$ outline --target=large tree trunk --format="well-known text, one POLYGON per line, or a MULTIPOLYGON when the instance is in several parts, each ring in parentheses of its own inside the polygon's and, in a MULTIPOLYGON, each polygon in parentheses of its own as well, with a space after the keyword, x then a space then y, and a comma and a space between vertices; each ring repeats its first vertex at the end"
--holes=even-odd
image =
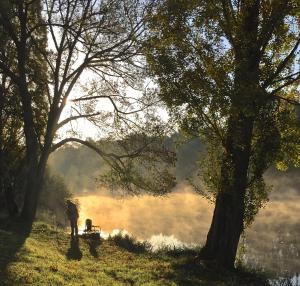
POLYGON ((49 155, 50 151, 46 151, 42 153, 42 154, 38 165, 31 168, 27 170, 27 175, 24 200, 22 211, 21 214, 21 218, 31 224, 35 218, 37 208, 40 194, 43 186, 44 176, 47 162, 49 155))
POLYGON ((22 219, 30 224, 32 223, 35 217, 36 210, 37 206, 39 190, 41 187, 42 179, 38 177, 38 172, 37 168, 32 167, 27 170, 26 174, 27 178, 24 180, 26 180, 26 184, 24 190, 25 194, 24 196, 24 200, 22 209, 21 216, 22 219))
POLYGON ((244 215, 245 207, 244 201, 247 184, 247 174, 249 163, 251 143, 251 138, 253 126, 253 119, 240 116, 234 116, 231 120, 231 127, 227 135, 228 136, 227 143, 228 149, 221 166, 221 188, 217 194, 216 203, 211 226, 207 238, 206 244, 202 251, 202 257, 213 261, 220 266, 227 268, 233 268, 240 236, 243 230, 244 215))
MULTIPOLYGON (((29 86, 30 77, 28 73, 33 68, 30 65, 30 58, 35 51, 29 41, 29 25, 30 21, 37 21, 37 23, 41 20, 41 1, 33 1, 32 6, 25 2, 20 0, 10 7, 4 14, 9 12, 9 9, 15 9, 17 18, 19 22, 18 29, 14 31, 15 25, 11 25, 12 20, 9 14, 6 15, 8 19, 5 28, 6 32, 10 35, 16 47, 17 71, 11 78, 18 87, 19 94, 22 105, 22 113, 24 124, 24 129, 26 150, 25 167, 23 177, 23 183, 24 199, 21 213, 21 217, 30 227, 34 219, 38 202, 40 191, 42 187, 43 179, 52 139, 47 141, 47 145, 41 146, 41 144, 36 124, 39 118, 37 118, 33 108, 36 103, 33 102, 33 95, 29 86), (37 15, 40 19, 38 20, 32 17, 37 15), (30 17, 32 18, 29 22, 30 17)), ((43 39, 47 42, 46 30, 39 35, 39 39, 43 39)), ((39 96, 45 96, 42 92, 39 96)), ((36 23, 31 23, 35 25, 36 23)))
POLYGON ((18 207, 15 200, 15 195, 14 190, 11 184, 11 181, 8 181, 8 184, 6 184, 4 192, 5 196, 6 204, 7 209, 10 217, 14 217, 18 215, 18 207))
POLYGON ((258 111, 263 103, 263 98, 259 84, 259 60, 260 54, 258 42, 258 20, 260 0, 242 2, 241 13, 241 23, 237 32, 238 41, 235 46, 235 82, 234 91, 231 100, 231 112, 228 121, 224 157, 221 166, 220 188, 216 198, 216 203, 211 226, 207 236, 207 240, 202 252, 202 256, 207 259, 215 261, 219 265, 226 268, 233 268, 237 251, 239 241, 244 225, 245 203, 245 196, 248 178, 247 177, 251 152, 251 145, 254 122, 258 111))
POLYGON ((25 220, 30 224, 33 220, 35 215, 36 205, 35 197, 40 187, 40 182, 41 180, 39 172, 39 145, 34 123, 32 105, 32 99, 31 95, 28 90, 26 79, 25 66, 25 55, 19 55, 19 68, 21 76, 20 77, 19 90, 21 95, 22 105, 24 124, 24 130, 26 142, 26 165, 25 169, 24 188, 25 194, 23 206, 21 214, 21 218, 25 220))
MULTIPOLYGON (((25 1, 18 1, 18 13, 20 24, 20 40, 17 48, 18 64, 19 76, 17 84, 19 88, 22 105, 24 124, 24 130, 26 142, 26 166, 24 182, 24 189, 25 193, 21 217, 23 219, 31 225, 35 217, 40 193, 42 188, 47 161, 50 153, 51 144, 54 136, 53 131, 53 120, 49 120, 46 134, 44 134, 45 138, 42 146, 34 121, 38 121, 33 110, 33 99, 28 87, 27 76, 27 71, 29 63, 29 56, 28 37, 27 33, 28 27, 28 13, 24 11, 25 1)), ((38 0, 32 7, 32 9, 37 9, 37 14, 35 15, 41 19, 41 4, 38 0)), ((46 31, 45 31, 38 35, 47 41, 46 31)), ((38 96, 43 97, 46 95, 41 92, 38 96)))

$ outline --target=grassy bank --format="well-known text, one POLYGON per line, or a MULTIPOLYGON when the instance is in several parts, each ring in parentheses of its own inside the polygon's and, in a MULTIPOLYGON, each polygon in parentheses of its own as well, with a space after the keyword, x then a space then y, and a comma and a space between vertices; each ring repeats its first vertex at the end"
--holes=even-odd
POLYGON ((131 240, 122 240, 121 238, 97 241, 80 238, 77 246, 64 231, 42 223, 35 223, 30 236, 26 237, 11 230, 0 230, 0 285, 6 286, 11 285, 63 285, 110 286, 125 285, 146 286, 191 285, 195 286, 200 285, 224 286, 229 285, 266 285, 264 281, 256 275, 240 271, 232 273, 225 273, 210 269, 197 260, 193 251, 164 251, 154 254, 145 250, 144 245, 134 245, 131 240))

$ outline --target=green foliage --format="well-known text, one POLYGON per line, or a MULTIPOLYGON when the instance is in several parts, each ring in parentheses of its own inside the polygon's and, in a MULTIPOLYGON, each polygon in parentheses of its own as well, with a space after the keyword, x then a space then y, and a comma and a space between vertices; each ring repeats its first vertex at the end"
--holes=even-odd
POLYGON ((110 170, 99 177, 98 182, 102 185, 107 186, 112 190, 120 190, 126 193, 136 195, 144 193, 149 193, 155 195, 163 195, 171 191, 175 185, 176 179, 174 175, 175 163, 175 152, 167 147, 164 126, 158 125, 154 122, 146 127, 147 132, 133 132, 121 140, 104 142, 108 147, 105 149, 113 154, 125 154, 120 156, 116 155, 112 160, 106 160, 106 163, 110 166, 110 170))
MULTIPOLYGON (((20 201, 23 196, 25 178, 24 173, 26 161, 25 157, 26 150, 24 136, 24 125, 22 103, 20 100, 20 91, 16 82, 14 82, 10 76, 1 69, 0 76, 0 158, 0 170, 2 175, 0 181, 0 191, 8 190, 12 186, 11 190, 13 199, 20 201)), ((41 8, 40 1, 36 1, 27 7, 28 21, 28 29, 35 27, 33 34, 36 36, 37 41, 33 42, 28 39, 29 53, 25 55, 28 62, 25 68, 28 70, 28 85, 32 98, 32 106, 35 117, 35 124, 34 129, 38 138, 39 142, 43 142, 46 125, 47 108, 46 93, 47 69, 43 58, 40 51, 45 51, 47 43, 47 37, 41 16, 41 8)), ((1 63, 4 64, 17 74, 19 73, 18 58, 15 43, 11 39, 8 31, 4 28, 3 21, 7 20, 2 18, 0 28, 0 34, 1 44, 0 51, 1 63)), ((1 1, 2 17, 5 14, 11 22, 12 28, 19 32, 20 24, 16 7, 19 1, 1 1)))
MULTIPOLYGON (((27 18, 26 29, 31 31, 31 37, 27 37, 28 45, 28 49, 26 55, 26 61, 25 68, 27 72, 28 89, 32 98, 32 105, 34 116, 35 131, 41 143, 44 139, 44 135, 46 123, 48 103, 46 98, 47 86, 46 87, 48 74, 46 63, 43 54, 46 53, 47 41, 47 33, 41 13, 41 1, 35 1, 31 3, 26 3, 27 14, 28 20, 27 18)), ((17 33, 20 31, 21 27, 18 11, 18 1, 2 1, 2 7, 6 7, 6 11, 3 13, 11 23, 13 31, 8 31, 1 21, 1 32, 0 36, 3 40, 3 44, 0 49, 1 62, 4 63, 17 75, 19 72, 17 48, 14 41, 11 40, 10 32, 17 33)), ((4 71, 1 71, 2 84, 4 83, 3 78, 6 82, 4 84, 9 86, 9 96, 13 96, 19 112, 14 113, 18 116, 19 124, 15 124, 14 129, 19 128, 19 132, 24 123, 23 114, 21 113, 22 105, 20 98, 20 91, 16 82, 11 79, 4 71)), ((7 109, 11 108, 8 104, 7 109)))
POLYGON ((252 118, 254 125, 251 137, 250 159, 248 168, 245 201, 245 225, 249 225, 258 211, 266 202, 270 188, 264 183, 263 174, 274 163, 282 170, 290 166, 298 166, 300 161, 299 137, 300 127, 293 104, 299 102, 299 20, 299 1, 261 1, 255 38, 250 41, 243 31, 246 23, 242 23, 254 2, 226 1, 186 1, 165 0, 158 1, 147 24, 148 37, 144 45, 151 75, 157 80, 161 99, 166 103, 173 118, 187 134, 200 137, 206 145, 207 156, 200 161, 200 181, 192 183, 198 192, 213 200, 216 194, 234 181, 234 166, 232 146, 242 152, 248 147, 241 143, 245 132, 239 129, 240 120, 239 115, 245 118, 252 118), (239 77, 239 69, 247 71, 248 63, 254 67, 257 61, 257 84, 250 84, 253 75, 244 73, 239 77), (222 167, 226 172, 222 176, 222 167), (257 54, 250 54, 257 49, 257 54), (228 143, 232 142, 231 148, 228 143), (243 82, 247 77, 248 81, 243 82))

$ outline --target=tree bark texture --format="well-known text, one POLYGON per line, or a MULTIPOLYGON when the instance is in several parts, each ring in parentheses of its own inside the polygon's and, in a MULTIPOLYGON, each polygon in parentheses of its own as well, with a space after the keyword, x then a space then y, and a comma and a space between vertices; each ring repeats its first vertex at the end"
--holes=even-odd
POLYGON ((239 240, 244 227, 245 201, 244 202, 248 180, 247 176, 251 152, 251 144, 253 132, 253 128, 256 115, 263 103, 262 96, 259 86, 259 49, 257 43, 258 25, 259 5, 260 1, 245 1, 242 10, 242 20, 237 34, 238 40, 235 45, 235 76, 234 89, 231 101, 232 102, 230 115, 228 119, 225 147, 221 168, 220 188, 218 191, 212 222, 207 236, 207 240, 202 252, 202 258, 214 261, 218 265, 225 268, 234 268, 234 264, 236 256, 239 240))
POLYGON ((222 189, 218 192, 211 226, 207 237, 207 241, 202 253, 203 257, 207 259, 213 260, 219 265, 226 268, 233 268, 240 236, 243 230, 243 226, 245 206, 244 201, 247 183, 247 172, 249 163, 251 143, 251 137, 253 125, 253 120, 244 118, 240 115, 239 132, 237 132, 237 123, 232 121, 232 131, 228 133, 228 145, 231 149, 224 157, 221 168, 221 183, 222 189), (239 148, 237 143, 230 140, 235 136, 239 136, 242 142, 239 143, 245 148, 239 148))

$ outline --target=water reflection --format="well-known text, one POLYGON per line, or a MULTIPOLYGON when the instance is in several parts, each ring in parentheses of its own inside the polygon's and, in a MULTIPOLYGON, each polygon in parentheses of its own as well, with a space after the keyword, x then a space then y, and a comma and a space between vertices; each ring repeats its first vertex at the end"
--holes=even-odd
MULTIPOLYGON (((92 218, 94 224, 100 226, 103 234, 110 233, 115 229, 126 230, 138 239, 147 240, 151 243, 154 249, 159 247, 170 246, 180 247, 185 246, 202 245, 205 241, 211 220, 213 207, 209 202, 185 186, 181 186, 177 191, 164 198, 157 198, 149 196, 134 197, 119 199, 114 198, 100 192, 98 195, 83 196, 78 198, 81 205, 80 214, 83 222, 86 218, 92 218)), ((248 265, 282 273, 297 273, 300 269, 300 261, 299 257, 300 247, 300 223, 298 219, 300 211, 300 197, 295 196, 285 201, 273 200, 259 214, 254 224, 248 229, 242 242, 247 252, 240 255, 248 265)))

